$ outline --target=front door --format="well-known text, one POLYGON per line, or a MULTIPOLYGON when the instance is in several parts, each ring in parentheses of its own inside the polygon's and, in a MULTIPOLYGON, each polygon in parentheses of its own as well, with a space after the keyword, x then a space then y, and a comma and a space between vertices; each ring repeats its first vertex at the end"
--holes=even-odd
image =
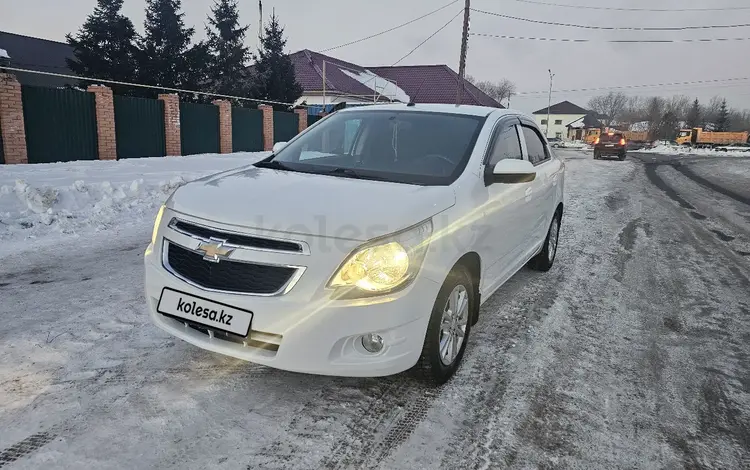
POLYGON ((531 188, 531 198, 527 206, 527 216, 534 221, 533 226, 529 233, 526 255, 534 251, 545 238, 555 209, 554 202, 556 183, 553 179, 557 177, 560 164, 558 160, 553 158, 550 150, 536 127, 530 123, 522 123, 521 128, 526 158, 536 167, 537 174, 531 188))
MULTIPOLYGON (((491 290, 519 268, 518 260, 523 251, 528 234, 532 227, 532 223, 525 214, 528 201, 528 193, 533 183, 494 183, 486 187, 486 200, 483 221, 480 226, 484 231, 480 245, 485 253, 480 253, 483 259, 488 260, 485 272, 486 282, 483 287, 491 290)), ((502 124, 496 130, 486 160, 487 167, 491 168, 498 162, 504 159, 523 159, 517 120, 513 119, 502 124)))

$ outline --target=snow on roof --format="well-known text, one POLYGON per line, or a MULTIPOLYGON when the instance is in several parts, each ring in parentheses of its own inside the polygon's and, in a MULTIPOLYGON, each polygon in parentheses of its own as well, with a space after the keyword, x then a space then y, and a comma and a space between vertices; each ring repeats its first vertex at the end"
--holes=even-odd
POLYGON ((5 49, 1 49, 0 47, 0 58, 10 59, 10 57, 8 53, 5 49))
POLYGON ((367 70, 360 72, 351 71, 346 69, 340 69, 344 74, 356 80, 365 86, 371 89, 378 94, 390 99, 406 103, 410 102, 410 96, 404 90, 400 88, 394 83, 367 70))

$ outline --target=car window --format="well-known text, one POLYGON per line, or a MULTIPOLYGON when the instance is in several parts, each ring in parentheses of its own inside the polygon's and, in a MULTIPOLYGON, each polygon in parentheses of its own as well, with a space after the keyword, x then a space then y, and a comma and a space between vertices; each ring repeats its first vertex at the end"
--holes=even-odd
POLYGON ((529 161, 533 164, 537 164, 547 159, 548 157, 544 143, 538 133, 533 129, 526 126, 522 126, 523 133, 525 138, 529 161))
POLYGON ((600 135, 600 142, 620 142, 620 140, 624 138, 623 134, 617 133, 610 134, 608 133, 604 133, 600 135))
POLYGON ((424 185, 446 185, 451 183, 464 171, 486 117, 460 114, 417 111, 391 111, 373 109, 336 112, 274 154, 273 161, 284 164, 288 170, 328 174, 335 170, 334 176, 357 177, 424 185))
POLYGON ((495 139, 490 156, 489 164, 492 165, 504 159, 523 159, 521 148, 516 126, 512 125, 513 126, 506 127, 500 130, 495 139))

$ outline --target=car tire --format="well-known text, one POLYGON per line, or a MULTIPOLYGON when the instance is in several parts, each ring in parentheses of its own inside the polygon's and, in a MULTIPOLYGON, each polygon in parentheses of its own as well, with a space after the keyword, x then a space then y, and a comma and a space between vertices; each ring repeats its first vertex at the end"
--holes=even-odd
POLYGON ((457 266, 449 274, 438 294, 433 307, 420 357, 413 370, 420 379, 432 385, 440 385, 448 381, 460 366, 470 335, 473 311, 477 308, 476 289, 467 269, 462 266, 457 266), (464 336, 460 338, 457 350, 453 350, 451 344, 442 343, 454 341, 459 337, 453 332, 462 331, 464 336), (454 316, 448 313, 455 308, 456 302, 465 307, 454 316), (465 299, 465 306, 460 299, 465 299), (443 330, 447 323, 448 330, 443 330), (447 346, 447 351, 442 350, 447 346))
POLYGON ((600 155, 599 153, 595 151, 594 154, 593 158, 596 160, 600 159, 600 155))
POLYGON ((622 154, 619 156, 619 160, 621 161, 624 161, 626 158, 626 154, 622 154))
POLYGON ((560 212, 556 212, 551 223, 541 251, 529 262, 528 266, 532 269, 543 272, 549 271, 553 264, 556 256, 559 238, 559 232, 561 221, 561 216, 560 212))

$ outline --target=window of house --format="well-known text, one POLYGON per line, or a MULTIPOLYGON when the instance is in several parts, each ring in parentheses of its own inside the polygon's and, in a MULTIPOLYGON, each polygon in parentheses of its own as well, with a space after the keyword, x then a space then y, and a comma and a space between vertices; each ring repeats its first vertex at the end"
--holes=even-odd
POLYGON ((556 125, 562 125, 563 121, 561 120, 555 120, 554 123, 556 125))
POLYGON ((504 159, 522 159, 522 152, 516 126, 510 126, 505 128, 498 133, 494 142, 490 158, 489 164, 493 165, 504 159))
POLYGON ((533 164, 537 164, 542 162, 548 158, 547 152, 544 144, 539 134, 533 129, 524 125, 522 129, 526 144, 529 160, 533 164))
POLYGON ((561 139, 563 134, 562 132, 557 132, 556 134, 556 138, 561 139))
POLYGON ((546 125, 548 121, 546 119, 542 119, 541 121, 541 125, 546 125))

